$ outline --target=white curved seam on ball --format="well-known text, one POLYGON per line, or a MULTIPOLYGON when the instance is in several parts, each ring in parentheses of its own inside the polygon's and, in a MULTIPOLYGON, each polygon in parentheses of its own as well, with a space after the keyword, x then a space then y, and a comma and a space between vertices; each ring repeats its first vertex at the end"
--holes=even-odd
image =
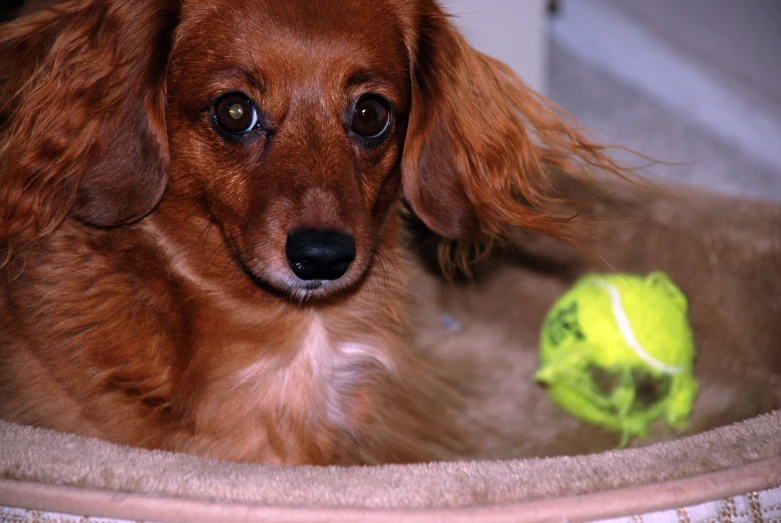
POLYGON ((658 371, 671 375, 680 374, 685 368, 668 365, 651 356, 642 346, 636 338, 622 305, 620 293, 616 287, 609 283, 605 282, 606 286, 611 298, 614 317, 619 328, 627 344, 635 353, 639 357, 658 371))

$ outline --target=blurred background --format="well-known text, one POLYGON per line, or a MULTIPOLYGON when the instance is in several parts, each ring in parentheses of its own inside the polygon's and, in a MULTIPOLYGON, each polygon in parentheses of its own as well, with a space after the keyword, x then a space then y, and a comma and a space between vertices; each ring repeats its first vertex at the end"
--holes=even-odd
POLYGON ((781 202, 781 0, 442 0, 444 6, 476 47, 508 63, 526 82, 564 108, 593 131, 600 141, 626 146, 671 164, 656 164, 644 174, 720 192, 781 202))

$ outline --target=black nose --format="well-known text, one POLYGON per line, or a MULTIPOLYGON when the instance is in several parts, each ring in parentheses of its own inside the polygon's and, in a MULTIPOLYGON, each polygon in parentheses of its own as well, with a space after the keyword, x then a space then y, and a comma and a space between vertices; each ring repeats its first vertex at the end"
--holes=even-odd
POLYGON ((346 273, 349 266, 355 258, 356 254, 354 238, 350 235, 338 232, 322 232, 311 230, 301 230, 288 235, 286 242, 286 255, 290 266, 295 274, 303 280, 333 280, 337 279, 346 273))

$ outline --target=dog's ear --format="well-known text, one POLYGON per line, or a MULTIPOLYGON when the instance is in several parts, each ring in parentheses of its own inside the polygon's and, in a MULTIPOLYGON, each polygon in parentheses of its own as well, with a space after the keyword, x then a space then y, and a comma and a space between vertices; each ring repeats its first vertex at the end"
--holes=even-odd
POLYGON ((569 235, 572 211, 556 193, 554 177, 561 175, 587 178, 592 169, 608 170, 620 176, 626 175, 606 153, 605 148, 591 142, 578 130, 578 126, 552 104, 526 86, 507 66, 473 49, 451 23, 447 16, 431 0, 419 0, 417 27, 408 41, 412 57, 412 104, 402 164, 403 193, 413 211, 434 232, 448 239, 478 241, 503 235, 508 227, 519 226, 561 237, 569 235))
POLYGON ((103 0, 67 0, 33 12, 0 27, 0 244, 14 245, 31 241, 54 230, 69 213, 88 224, 100 226, 120 225, 140 219, 156 207, 167 185, 169 164, 165 117, 165 73, 178 9, 171 2, 150 0, 111 2, 103 0))

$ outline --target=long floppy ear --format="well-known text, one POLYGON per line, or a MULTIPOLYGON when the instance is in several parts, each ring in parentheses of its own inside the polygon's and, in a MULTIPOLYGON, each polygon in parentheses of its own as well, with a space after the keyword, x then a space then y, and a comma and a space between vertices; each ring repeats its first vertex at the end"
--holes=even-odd
POLYGON ((167 184, 169 163, 165 118, 165 73, 177 9, 169 1, 141 0, 137 1, 67 0, 33 12, 0 27, 0 217, 0 245, 18 246, 52 232, 69 213, 91 226, 113 226, 136 221, 150 212, 159 202, 167 184))
POLYGON ((575 124, 549 102, 526 86, 507 66, 473 49, 433 1, 420 0, 416 32, 411 40, 413 69, 412 104, 402 164, 403 193, 414 213, 434 232, 450 240, 488 241, 505 235, 508 227, 522 227, 565 238, 572 235, 571 212, 567 213, 567 202, 556 195, 555 178, 561 175, 587 179, 593 170, 605 170, 623 177, 628 175, 608 155, 604 148, 587 140, 575 124))

